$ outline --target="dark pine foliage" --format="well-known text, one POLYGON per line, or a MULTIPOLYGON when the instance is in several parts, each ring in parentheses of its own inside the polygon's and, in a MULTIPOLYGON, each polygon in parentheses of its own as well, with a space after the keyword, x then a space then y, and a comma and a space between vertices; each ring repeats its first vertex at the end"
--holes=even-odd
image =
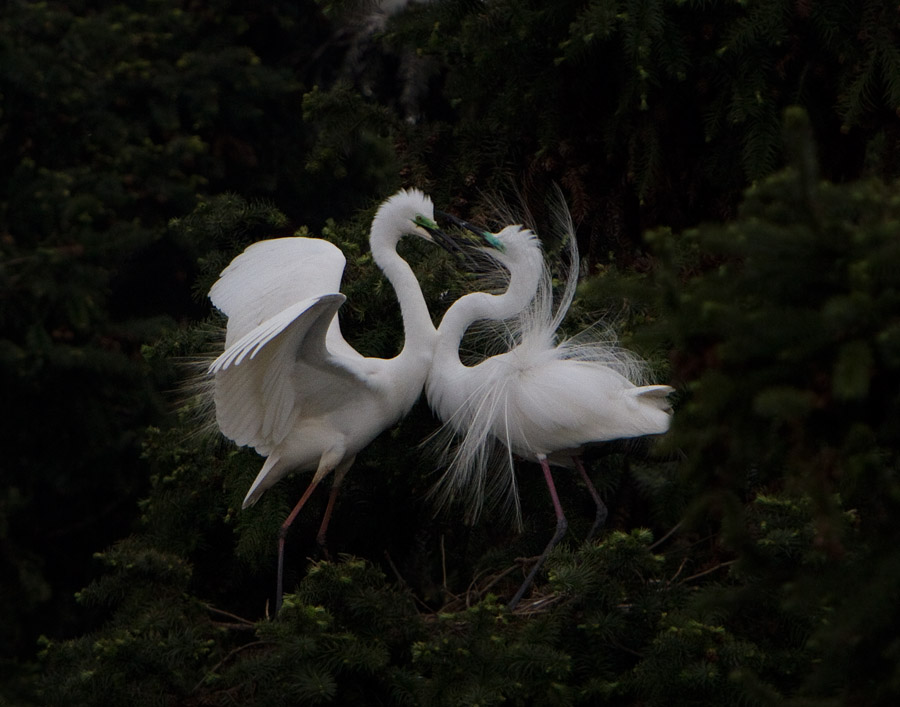
MULTIPOLYGON (((0 441, 0 704, 686 704, 895 704, 900 690, 897 434, 900 424, 900 238, 898 213, 900 66, 897 3, 787 0, 600 0, 573 2, 435 0, 386 16, 366 0, 245 3, 177 0, 16 2, 0 8, 0 380, 8 413, 0 441), (519 536, 493 518, 467 528, 459 508, 436 518, 425 497, 437 470, 417 446, 436 426, 424 404, 362 454, 348 478, 331 530, 333 563, 312 542, 325 499, 314 496, 288 540, 288 601, 279 620, 266 614, 274 583, 274 533, 306 479, 285 479, 245 513, 239 505, 262 460, 201 431, 210 418, 197 389, 172 394, 185 381, 184 362, 210 355, 220 323, 204 296, 220 269, 253 240, 296 233, 326 237, 348 254, 343 328, 360 351, 390 357, 402 336, 393 296, 367 252, 366 235, 375 204, 401 186, 422 186, 444 210, 487 220, 497 195, 531 210, 539 226, 550 219, 545 199, 560 183, 575 216, 586 276, 568 324, 573 330, 606 311, 627 344, 649 357, 657 377, 678 387, 674 430, 660 442, 607 448, 591 461, 591 473, 612 511, 607 529, 585 544, 592 504, 571 475, 557 475, 571 530, 519 613, 502 608, 523 574, 519 559, 539 552, 554 522, 536 466, 520 467, 527 529, 519 536)), ((425 244, 403 244, 437 316, 469 283, 450 260, 425 244)))

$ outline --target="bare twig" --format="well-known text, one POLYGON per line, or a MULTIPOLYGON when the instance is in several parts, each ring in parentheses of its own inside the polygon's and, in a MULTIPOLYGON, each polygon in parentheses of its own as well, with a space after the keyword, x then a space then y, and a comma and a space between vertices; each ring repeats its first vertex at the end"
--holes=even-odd
POLYGON ((660 538, 649 546, 649 549, 652 550, 664 542, 672 535, 676 532, 681 529, 682 525, 682 521, 680 521, 675 525, 667 532, 660 538))
POLYGON ((211 625, 220 628, 231 630, 235 630, 250 631, 255 630, 255 625, 249 625, 242 623, 211 621, 211 625))
POLYGON ((475 574, 466 590, 465 597, 465 605, 467 608, 471 607, 473 594, 475 596, 476 600, 481 598, 483 593, 478 586, 478 582, 484 573, 483 571, 475 574))
POLYGON ((519 565, 514 565, 495 575, 487 585, 479 590, 480 597, 485 595, 491 588, 507 575, 519 568, 519 565))
POLYGON ((392 570, 398 582, 404 587, 408 588, 408 585, 404 578, 400 574, 398 569, 395 565, 388 551, 384 550, 383 554, 384 554, 385 559, 392 570))
POLYGON ((227 611, 215 607, 204 602, 204 607, 210 612, 233 619, 245 627, 255 627, 255 623, 252 621, 236 615, 227 611))
MULTIPOLYGON (((682 548, 674 548, 675 550, 686 551, 691 549, 706 542, 715 538, 717 535, 712 533, 699 539, 682 548)), ((657 542, 661 542, 662 538, 661 540, 657 542)))
POLYGON ((678 584, 684 584, 688 582, 734 564, 738 560, 731 560, 719 564, 705 570, 685 578, 678 584))
POLYGON ((635 656, 642 658, 643 656, 642 654, 632 649, 626 647, 615 641, 610 641, 611 645, 620 650, 635 656))
POLYGON ((686 563, 688 558, 684 557, 681 562, 676 572, 669 580, 670 585, 677 578, 682 571, 686 563))
POLYGON ((441 560, 442 564, 442 574, 443 588, 445 592, 448 591, 447 581, 446 557, 444 539, 445 541, 445 535, 442 533, 440 537, 441 560))
POLYGON ((529 615, 541 613, 545 611, 551 606, 559 602, 563 599, 563 595, 558 593, 547 595, 534 600, 522 602, 514 609, 513 613, 519 615, 529 615))
POLYGON ((403 588, 407 590, 412 597, 414 601, 426 610, 430 612, 431 610, 416 594, 400 573, 387 550, 384 551, 384 556, 395 576, 398 582, 403 588))

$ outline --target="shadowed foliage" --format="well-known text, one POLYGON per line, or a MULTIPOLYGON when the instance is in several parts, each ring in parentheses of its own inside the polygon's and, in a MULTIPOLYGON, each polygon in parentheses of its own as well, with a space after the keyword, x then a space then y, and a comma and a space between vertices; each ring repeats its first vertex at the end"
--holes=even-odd
MULTIPOLYGON (((894 704, 900 692, 897 430, 900 425, 900 239, 897 196, 900 75, 896 5, 882 1, 603 0, 575 2, 438 0, 379 15, 371 2, 141 2, 7 2, 0 11, 0 380, 9 415, 0 438, 0 704, 630 704, 894 704), (442 209, 488 223, 496 196, 531 211, 540 232, 552 216, 545 199, 560 183, 576 220, 584 276, 567 327, 574 331, 602 314, 612 319, 624 343, 650 359, 656 379, 677 387, 674 428, 663 440, 598 449, 588 468, 611 511, 607 528, 584 545, 594 506, 574 475, 557 475, 571 530, 515 615, 503 609, 554 522, 537 465, 519 466, 526 530, 520 535, 490 516, 469 528, 459 507, 436 517, 425 498, 439 471, 417 446, 437 425, 423 403, 361 455, 334 514, 329 562, 313 543, 326 495, 314 496, 291 530, 286 611, 277 621, 266 615, 274 582, 275 532, 307 479, 285 479, 245 513, 239 504, 262 460, 198 430, 206 418, 196 391, 175 393, 185 378, 183 362, 211 355, 221 322, 204 297, 221 268, 252 241, 297 233, 327 238, 348 255, 342 325, 349 341, 370 356, 395 354, 401 331, 393 294, 370 260, 365 237, 376 204, 401 186, 420 186, 442 209)), ((436 317, 473 282, 449 258, 424 244, 403 244, 436 317)))

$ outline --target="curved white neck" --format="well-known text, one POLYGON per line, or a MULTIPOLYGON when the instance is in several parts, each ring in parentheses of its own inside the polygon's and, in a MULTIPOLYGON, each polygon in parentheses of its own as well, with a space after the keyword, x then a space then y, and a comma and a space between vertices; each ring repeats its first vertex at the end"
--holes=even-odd
POLYGON ((469 294, 456 301, 446 312, 438 329, 438 341, 435 352, 435 359, 441 359, 444 364, 452 362, 459 363, 459 345, 469 326, 482 319, 503 320, 518 314, 533 298, 537 289, 540 273, 530 269, 513 271, 508 288, 504 293, 497 295, 480 292, 469 294))
POLYGON ((409 357, 420 354, 430 359, 436 332, 417 278, 409 265, 392 247, 372 248, 373 259, 393 286, 401 311, 405 336, 404 347, 398 357, 409 357))

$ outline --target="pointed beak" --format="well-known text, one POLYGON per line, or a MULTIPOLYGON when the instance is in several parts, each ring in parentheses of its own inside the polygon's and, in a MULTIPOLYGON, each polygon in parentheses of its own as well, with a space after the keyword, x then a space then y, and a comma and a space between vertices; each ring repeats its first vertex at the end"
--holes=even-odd
POLYGON ((440 211, 435 211, 435 214, 459 227, 469 231, 480 238, 485 239, 489 232, 485 230, 472 225, 468 222, 463 220, 448 213, 440 211))
POLYGON ((438 224, 422 215, 418 215, 415 220, 417 226, 427 232, 430 236, 432 241, 452 254, 459 253, 459 246, 452 238, 438 227, 438 224))
POLYGON ((427 229, 435 243, 453 255, 460 253, 460 245, 455 241, 445 232, 439 229, 427 229))
POLYGON ((445 212, 439 211, 435 211, 436 215, 449 221, 457 226, 474 234, 478 237, 480 243, 484 243, 493 248, 502 251, 504 250, 503 244, 496 238, 494 234, 482 228, 475 226, 468 222, 445 212))

